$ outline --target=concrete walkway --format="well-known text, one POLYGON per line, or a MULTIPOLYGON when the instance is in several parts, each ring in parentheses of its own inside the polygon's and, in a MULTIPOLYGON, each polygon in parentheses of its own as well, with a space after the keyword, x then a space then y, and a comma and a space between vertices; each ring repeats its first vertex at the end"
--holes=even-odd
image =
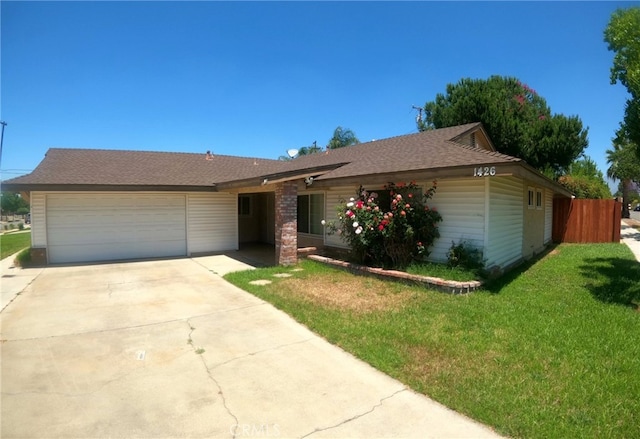
POLYGON ((199 258, 47 267, 24 273, 8 271, 27 286, 1 311, 1 438, 84 438, 131 437, 150 438, 335 437, 498 438, 494 431, 421 395, 326 341, 269 304, 227 283, 219 275, 249 265, 222 255, 199 258))
POLYGON ((41 273, 44 268, 33 268, 23 269, 13 264, 17 253, 0 261, 0 311, 4 310, 7 305, 16 298, 16 296, 26 289, 29 284, 41 273))
POLYGON ((640 262, 640 230, 631 226, 634 225, 640 226, 640 221, 630 220, 624 219, 626 220, 622 220, 621 227, 621 242, 625 243, 635 255, 636 259, 640 262))

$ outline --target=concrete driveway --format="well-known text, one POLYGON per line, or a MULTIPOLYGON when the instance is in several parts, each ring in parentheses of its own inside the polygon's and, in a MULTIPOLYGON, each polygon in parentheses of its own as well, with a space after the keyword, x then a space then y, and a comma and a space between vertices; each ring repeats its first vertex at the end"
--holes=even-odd
POLYGON ((218 275, 234 263, 224 256, 76 266, 47 267, 36 272, 34 280, 1 312, 1 438, 119 438, 342 437, 498 437, 493 431, 413 392, 317 336, 265 302, 228 284, 218 275))

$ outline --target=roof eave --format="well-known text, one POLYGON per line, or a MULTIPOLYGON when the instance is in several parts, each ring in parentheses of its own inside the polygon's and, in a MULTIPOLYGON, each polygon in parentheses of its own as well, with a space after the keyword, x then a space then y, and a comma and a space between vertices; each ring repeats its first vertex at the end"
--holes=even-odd
POLYGON ((146 192, 155 191, 178 192, 215 192, 219 189, 214 185, 207 186, 201 185, 150 185, 128 184, 115 185, 113 184, 44 184, 40 183, 34 184, 25 183, 11 184, 3 184, 2 189, 12 192, 54 191, 61 191, 68 192, 72 191, 85 192, 91 191, 100 192, 129 191, 146 192))
MULTIPOLYGON (((435 168, 427 168, 408 171, 401 171, 374 173, 372 174, 332 178, 328 174, 314 181, 314 187, 329 187, 356 184, 378 184, 382 182, 396 182, 400 180, 405 181, 451 178, 457 178, 474 177, 474 171, 480 165, 465 165, 435 168)), ((508 162, 500 161, 498 162, 487 162, 482 164, 482 166, 496 167, 496 172, 495 176, 508 176, 513 175, 516 168, 513 166, 518 166, 522 163, 519 161, 508 162)))
POLYGON ((345 165, 346 163, 333 164, 311 167, 282 172, 263 175, 240 180, 234 180, 225 182, 215 183, 218 190, 240 189, 241 188, 272 184, 304 178, 321 175, 345 165))

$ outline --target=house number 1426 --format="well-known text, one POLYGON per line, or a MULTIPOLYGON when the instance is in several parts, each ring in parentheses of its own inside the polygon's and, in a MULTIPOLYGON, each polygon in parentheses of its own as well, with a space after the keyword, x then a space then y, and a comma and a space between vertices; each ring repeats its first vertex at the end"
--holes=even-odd
POLYGON ((495 166, 491 166, 493 167, 480 167, 474 168, 474 176, 480 177, 487 176, 495 176, 496 172, 496 170, 495 166))

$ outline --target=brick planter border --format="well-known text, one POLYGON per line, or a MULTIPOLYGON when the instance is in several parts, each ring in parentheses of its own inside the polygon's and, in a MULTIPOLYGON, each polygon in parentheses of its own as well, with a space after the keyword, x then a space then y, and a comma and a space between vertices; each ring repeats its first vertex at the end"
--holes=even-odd
POLYGON ((442 292, 453 294, 467 294, 475 291, 482 287, 483 283, 479 281, 472 281, 462 282, 445 280, 440 278, 416 275, 394 270, 388 270, 380 268, 370 267, 338 260, 313 254, 308 254, 306 258, 316 261, 344 269, 359 274, 369 275, 383 279, 388 279, 427 286, 442 292))

